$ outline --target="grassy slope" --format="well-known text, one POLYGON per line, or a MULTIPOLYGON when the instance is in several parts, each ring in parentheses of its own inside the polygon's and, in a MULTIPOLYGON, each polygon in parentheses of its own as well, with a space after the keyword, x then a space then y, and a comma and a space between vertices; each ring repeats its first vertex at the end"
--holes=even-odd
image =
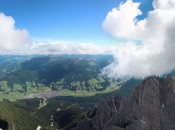
POLYGON ((38 115, 31 109, 29 109, 20 105, 15 104, 10 102, 3 101, 3 103, 1 100, 0 105, 0 115, 1 119, 7 121, 9 125, 9 130, 15 129, 16 130, 32 130, 36 129, 39 124, 43 129, 49 129, 51 130, 53 128, 49 128, 50 122, 42 117, 38 115))
POLYGON ((76 96, 91 96, 97 93, 103 93, 110 92, 119 88, 120 86, 116 85, 115 87, 110 86, 110 82, 107 80, 102 78, 98 78, 98 76, 100 69, 110 63, 109 57, 105 58, 99 58, 98 55, 95 59, 93 56, 88 56, 84 58, 85 59, 72 56, 74 58, 67 58, 70 56, 64 57, 49 57, 40 57, 31 59, 21 63, 21 69, 8 74, 0 79, 0 98, 15 99, 21 99, 25 96, 34 93, 39 93, 45 91, 50 87, 50 89, 55 91, 59 91, 65 96, 69 95, 76 96))
POLYGON ((82 97, 77 97, 65 96, 52 98, 47 100, 45 99, 32 99, 18 100, 12 103, 8 102, 0 102, 0 113, 1 119, 8 121, 11 129, 13 126, 19 130, 26 129, 24 130, 32 129, 36 129, 37 125, 41 125, 43 127, 47 130, 51 130, 52 128, 53 127, 49 127, 51 122, 50 121, 50 116, 54 116, 54 125, 56 128, 58 124, 58 128, 63 130, 74 127, 76 125, 77 121, 84 117, 87 112, 103 100, 110 96, 121 96, 119 95, 125 96, 129 98, 130 97, 132 88, 138 85, 139 81, 140 80, 136 80, 132 79, 127 82, 122 84, 122 87, 118 90, 109 93, 97 94, 93 96, 92 95, 87 97, 86 96, 82 97), (63 119, 67 119, 64 121, 63 123, 63 119))
MULTIPOLYGON (((50 59, 41 59, 38 64, 37 62, 39 60, 35 58, 32 62, 28 62, 22 67, 26 68, 12 73, 3 79, 0 84, 5 93, 1 91, 0 98, 19 99, 23 98, 25 94, 46 91, 42 88, 44 84, 44 89, 50 83, 52 84, 59 83, 66 79, 67 83, 74 85, 78 85, 76 91, 71 91, 67 89, 61 90, 63 95, 80 96, 78 97, 74 97, 68 96, 64 97, 58 97, 52 98, 48 100, 38 99, 22 100, 18 100, 12 103, 8 102, 0 102, 0 117, 4 120, 8 121, 11 129, 12 129, 13 125, 17 130, 24 129, 36 129, 37 126, 40 125, 46 129, 51 130, 50 123, 50 116, 53 115, 55 121, 54 126, 58 125, 59 129, 65 129, 70 128, 75 126, 78 120, 79 120, 91 109, 100 102, 110 96, 114 96, 121 95, 130 98, 132 88, 137 85, 139 81, 132 79, 125 82, 118 82, 111 86, 106 87, 108 84, 104 84, 105 88, 103 91, 99 91, 99 93, 94 89, 103 89, 102 85, 98 84, 99 82, 103 83, 103 79, 96 80, 97 73, 95 70, 99 69, 97 65, 93 62, 82 62, 80 59, 77 63, 75 60, 62 61, 64 62, 61 64, 70 63, 60 67, 61 69, 57 69, 59 64, 56 62, 51 65, 57 66, 56 68, 48 65, 46 67, 43 61, 47 61, 50 59), (86 80, 85 84, 89 84, 89 91, 83 90, 79 84, 84 84, 85 79, 86 80), (11 92, 11 84, 10 84, 3 80, 5 79, 13 83, 13 92, 11 92), (24 85, 28 86, 27 87, 27 92, 24 92, 24 85), (62 73, 62 69, 68 69, 70 70, 62 73), (66 122, 62 122, 63 118, 68 119, 66 122), (120 87, 121 86, 120 90, 115 90, 120 87), (87 63, 91 64, 87 67, 87 63), (86 69, 82 71, 80 70, 86 68, 86 69), (76 67, 77 68, 79 69, 75 71, 76 67), (37 64, 32 64, 36 62, 37 64), (5 92, 10 92, 9 94, 5 92), (78 68, 77 64, 79 64, 78 68)), ((106 65, 106 61, 97 61, 104 66, 106 65)))

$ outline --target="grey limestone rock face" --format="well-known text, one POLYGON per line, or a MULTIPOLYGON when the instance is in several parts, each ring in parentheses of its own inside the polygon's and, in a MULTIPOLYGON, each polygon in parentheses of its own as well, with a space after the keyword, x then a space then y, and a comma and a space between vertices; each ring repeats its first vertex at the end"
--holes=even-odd
POLYGON ((173 77, 169 74, 168 76, 164 78, 154 77, 150 77, 146 79, 142 82, 135 88, 134 88, 131 99, 128 101, 126 98, 122 97, 110 97, 106 100, 101 103, 97 108, 96 115, 91 119, 86 119, 87 117, 83 120, 79 122, 76 128, 78 130, 175 130, 175 85, 173 77), (89 125, 85 127, 89 129, 83 129, 83 124, 89 125))

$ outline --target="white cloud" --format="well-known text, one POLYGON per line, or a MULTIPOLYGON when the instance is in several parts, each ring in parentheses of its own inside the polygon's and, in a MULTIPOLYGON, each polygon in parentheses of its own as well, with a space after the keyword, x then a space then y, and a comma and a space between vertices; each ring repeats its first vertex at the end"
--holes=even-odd
POLYGON ((104 30, 112 35, 112 36, 117 37, 125 38, 126 37, 130 37, 130 34, 133 34, 135 30, 135 24, 137 21, 136 16, 141 15, 142 13, 138 8, 140 4, 138 3, 133 3, 132 0, 128 0, 126 3, 122 4, 120 4, 119 9, 115 8, 113 8, 111 12, 108 13, 106 18, 103 23, 103 26, 102 26, 104 30))
POLYGON ((16 28, 14 24, 15 24, 15 23, 14 19, 10 16, 6 16, 5 14, 1 13, 0 14, 0 47, 1 45, 0 50, 1 54, 3 52, 9 52, 23 50, 28 49, 30 46, 30 41, 29 32, 28 34, 27 30, 23 29, 21 30, 16 28))
POLYGON ((11 16, 7 16, 3 13, 0 13, 0 54, 26 54, 107 54, 111 53, 114 49, 114 47, 110 46, 100 46, 95 44, 89 43, 76 43, 72 42, 55 40, 45 39, 41 39, 33 38, 33 40, 31 40, 31 38, 27 30, 25 29, 19 29, 15 27, 15 21, 11 16))
POLYGON ((115 47, 113 46, 101 46, 91 43, 77 43, 64 41, 50 40, 46 39, 46 40, 35 39, 34 41, 33 39, 33 45, 29 52, 31 54, 112 54, 112 51, 113 53, 115 47))
POLYGON ((153 3, 154 10, 148 13, 148 17, 139 21, 135 18, 142 13, 141 12, 138 7, 139 7, 139 3, 135 3, 131 0, 127 0, 127 2, 120 5, 119 9, 115 8, 110 12, 107 15, 102 25, 104 30, 105 31, 118 38, 124 38, 128 40, 128 42, 124 44, 119 45, 114 54, 115 59, 113 63, 106 67, 102 71, 102 75, 106 75, 107 77, 114 78, 121 78, 128 77, 143 78, 150 75, 162 75, 171 71, 175 68, 175 59, 174 61, 175 53, 175 0, 154 0, 153 3), (138 41, 142 44, 139 45, 134 41, 138 41))

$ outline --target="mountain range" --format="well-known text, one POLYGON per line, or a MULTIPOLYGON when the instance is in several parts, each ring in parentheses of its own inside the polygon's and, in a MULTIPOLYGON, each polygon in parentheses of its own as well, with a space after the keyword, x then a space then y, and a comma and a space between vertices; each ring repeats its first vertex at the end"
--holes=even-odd
MULTIPOLYGON (((149 77, 143 80, 131 78, 132 79, 112 80, 99 75, 102 68, 109 64, 113 61, 113 57, 109 55, 38 55, 34 56, 23 56, 19 57, 13 56, 0 56, 0 72, 4 73, 0 77, 0 127, 4 130, 28 130, 40 128, 43 130, 56 130, 54 129, 65 130, 71 129, 78 130, 140 130, 144 129, 169 130, 174 129, 172 122, 174 119, 173 108, 174 110, 174 81, 173 76, 170 75, 162 77, 149 77), (169 126, 165 127, 167 123, 169 126)), ((171 74, 174 75, 174 70, 171 74)))
POLYGON ((58 91, 62 95, 88 96, 98 93, 105 93, 113 91, 119 89, 122 83, 128 80, 123 80, 115 81, 99 76, 101 69, 109 64, 113 61, 113 57, 109 55, 49 55, 51 56, 46 56, 24 57, 17 60, 14 56, 10 62, 9 58, 5 57, 4 63, 0 67, 0 71, 2 72, 0 80, 0 99, 2 94, 5 98, 12 99, 21 99, 27 97, 27 98, 32 97, 31 94, 37 94, 42 95, 39 93, 48 92, 58 91))

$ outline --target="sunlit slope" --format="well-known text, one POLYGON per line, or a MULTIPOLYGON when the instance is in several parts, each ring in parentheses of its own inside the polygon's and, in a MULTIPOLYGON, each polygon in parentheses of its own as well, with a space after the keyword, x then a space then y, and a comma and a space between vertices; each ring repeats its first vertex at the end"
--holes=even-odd
POLYGON ((105 92, 109 92, 115 90, 119 88, 121 82, 114 82, 108 79, 99 76, 101 69, 112 62, 112 56, 104 56, 100 55, 94 56, 85 55, 81 56, 77 55, 62 55, 60 56, 43 56, 35 57, 31 59, 24 62, 20 63, 20 69, 10 73, 6 75, 0 79, 0 93, 1 97, 11 98, 15 98, 17 99, 22 98, 30 94, 36 93, 58 91, 63 95, 71 95, 84 96, 93 95, 97 93, 105 92))
MULTIPOLYGON (((38 115, 31 109, 29 109, 20 105, 15 104, 7 101, 0 101, 0 119, 6 122, 8 124, 4 124, 4 127, 8 127, 8 130, 33 130, 31 129, 35 130, 39 124, 42 128, 46 128, 51 130, 54 127, 50 127, 50 122, 44 118, 38 115)), ((0 125, 1 126, 0 128, 2 128, 2 121, 0 125)))

